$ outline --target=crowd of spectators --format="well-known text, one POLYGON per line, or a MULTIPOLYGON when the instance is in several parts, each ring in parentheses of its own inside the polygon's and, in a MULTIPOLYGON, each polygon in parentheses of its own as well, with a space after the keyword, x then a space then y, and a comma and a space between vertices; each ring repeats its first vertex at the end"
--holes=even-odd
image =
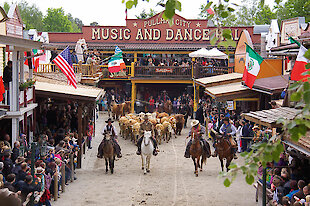
POLYGON ((79 148, 77 144, 77 134, 58 133, 57 135, 60 140, 57 145, 55 143, 55 139, 51 138, 51 140, 47 134, 42 134, 39 138, 35 139, 35 143, 27 144, 26 137, 23 133, 14 144, 14 149, 9 145, 10 135, 5 135, 5 140, 0 142, 0 202, 7 206, 14 205, 25 205, 29 204, 30 198, 33 194, 35 205, 51 205, 50 201, 52 197, 59 196, 60 186, 64 178, 64 184, 68 184, 70 180, 75 179, 74 174, 74 170, 75 166, 74 161, 77 155, 79 148), (31 163, 35 164, 34 165, 33 171, 31 171, 31 163), (62 168, 64 172, 60 172, 62 168), (57 190, 53 189, 57 186, 57 190), (57 191, 58 194, 53 193, 57 191))
MULTIPOLYGON (((306 205, 306 206, 310 205, 310 174, 309 159, 305 158, 298 154, 298 152, 293 149, 286 147, 285 152, 281 154, 279 162, 269 162, 267 165, 267 186, 270 190, 269 198, 270 200, 270 205, 301 206, 306 205)), ((264 127, 260 127, 242 118, 242 114, 240 114, 234 110, 227 110, 222 106, 218 107, 212 99, 208 98, 202 98, 198 109, 196 113, 196 117, 201 123, 206 125, 209 131, 212 129, 219 131, 225 119, 229 118, 230 124, 234 125, 236 129, 233 135, 238 143, 238 152, 250 151, 253 143, 265 142, 271 139, 273 132, 272 128, 264 127)), ((263 169, 262 165, 259 165, 258 178, 262 183, 262 173, 263 169)), ((270 108, 277 108, 276 102, 270 102, 270 108)))

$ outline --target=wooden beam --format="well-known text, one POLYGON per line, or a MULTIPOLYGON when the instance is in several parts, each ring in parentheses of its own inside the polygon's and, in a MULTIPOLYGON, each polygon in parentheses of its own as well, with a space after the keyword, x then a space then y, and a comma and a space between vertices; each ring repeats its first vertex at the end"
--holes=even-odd
POLYGON ((81 103, 78 103, 78 144, 80 149, 78 153, 77 162, 77 168, 81 168, 82 164, 82 154, 83 156, 82 147, 82 140, 83 136, 82 129, 82 114, 83 106, 85 106, 81 103))

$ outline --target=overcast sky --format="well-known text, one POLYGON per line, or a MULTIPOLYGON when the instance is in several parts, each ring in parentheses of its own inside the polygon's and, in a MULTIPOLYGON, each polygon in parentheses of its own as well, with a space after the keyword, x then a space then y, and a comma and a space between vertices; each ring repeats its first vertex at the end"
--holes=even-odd
MULTIPOLYGON (((71 13, 73 17, 77 17, 81 19, 85 25, 89 25, 91 22, 95 21, 102 25, 125 25, 125 4, 122 4, 122 0, 25 0, 31 4, 36 4, 41 10, 45 14, 47 9, 51 7, 56 8, 63 7, 66 13, 71 13)), ((200 5, 207 2, 207 0, 180 0, 182 4, 182 12, 177 13, 185 18, 190 19, 194 19, 198 17, 200 5)), ((162 11, 164 7, 156 6, 157 0, 152 0, 148 3, 144 1, 140 0, 139 1, 137 8, 135 8, 128 10, 128 18, 136 18, 135 15, 138 15, 144 8, 147 12, 151 8, 155 9, 158 12, 162 11)), ((5 0, 0 3, 2 6, 4 1, 11 2, 13 1, 11 0, 5 0)), ((19 2, 22 0, 13 0, 15 2, 19 2)), ((234 0, 237 1, 242 1, 240 0, 234 0)))

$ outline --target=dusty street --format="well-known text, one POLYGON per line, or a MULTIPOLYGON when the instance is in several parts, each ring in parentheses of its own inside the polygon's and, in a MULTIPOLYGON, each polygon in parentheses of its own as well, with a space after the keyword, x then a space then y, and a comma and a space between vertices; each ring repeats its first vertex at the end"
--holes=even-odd
MULTIPOLYGON (((188 133, 188 129, 182 130, 182 136, 179 136, 168 143, 164 143, 159 146, 159 155, 151 158, 151 172, 144 176, 141 167, 141 158, 135 154, 136 148, 132 142, 119 138, 119 142, 122 149, 123 157, 115 162, 115 172, 113 175, 109 174, 105 174, 105 163, 103 159, 97 159, 97 147, 102 138, 100 134, 107 116, 101 114, 96 126, 96 136, 93 142, 93 150, 88 150, 82 164, 82 169, 77 170, 77 180, 66 187, 66 192, 61 195, 60 199, 56 202, 51 203, 56 206, 83 205, 127 206, 142 205, 161 205, 159 206, 182 205, 198 206, 207 205, 247 205, 245 206, 255 205, 255 188, 246 184, 243 176, 240 175, 232 185, 227 189, 223 184, 223 180, 218 178, 218 173, 220 170, 220 163, 218 158, 209 158, 203 172, 199 172, 199 177, 194 176, 194 168, 192 160, 183 157, 185 148, 185 138, 188 133)), ((114 122, 114 126, 118 129, 118 122, 114 122)))

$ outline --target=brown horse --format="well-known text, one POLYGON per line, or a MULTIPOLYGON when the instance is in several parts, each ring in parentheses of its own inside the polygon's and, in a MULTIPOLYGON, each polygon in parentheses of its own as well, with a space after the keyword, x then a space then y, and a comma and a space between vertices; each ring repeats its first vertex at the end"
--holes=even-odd
POLYGON ((231 144, 227 138, 223 136, 219 136, 217 135, 213 132, 211 132, 211 136, 214 137, 215 141, 216 141, 214 145, 218 154, 221 165, 222 171, 224 171, 224 165, 223 160, 226 159, 226 169, 228 173, 229 167, 229 166, 234 156, 234 153, 233 153, 231 144))
POLYGON ((190 148, 190 154, 194 163, 195 169, 194 175, 195 174, 197 178, 198 176, 198 169, 199 167, 201 172, 202 171, 202 167, 203 163, 206 163, 207 156, 208 155, 204 153, 203 147, 200 142, 200 138, 199 134, 195 133, 193 133, 193 137, 194 137, 192 140, 192 144, 190 148))
POLYGON ((100 144, 98 149, 98 153, 97 157, 100 158, 104 157, 105 158, 106 172, 107 174, 108 172, 108 167, 109 165, 110 169, 112 175, 114 171, 114 163, 116 154, 114 150, 112 136, 112 135, 108 133, 106 134, 105 134, 104 138, 100 144))

